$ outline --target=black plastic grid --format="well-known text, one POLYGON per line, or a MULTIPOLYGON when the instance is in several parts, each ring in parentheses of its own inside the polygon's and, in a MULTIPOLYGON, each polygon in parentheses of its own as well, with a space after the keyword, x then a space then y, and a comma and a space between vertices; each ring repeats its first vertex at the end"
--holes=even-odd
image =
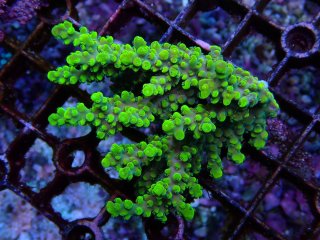
MULTIPOLYGON (((282 80, 282 76, 292 68, 302 68, 308 66, 320 67, 320 12, 315 16, 311 22, 304 22, 284 27, 278 25, 267 18, 262 12, 270 2, 266 0, 256 1, 255 6, 249 7, 234 0, 215 1, 195 0, 190 1, 174 20, 169 20, 145 2, 140 0, 125 0, 120 2, 118 8, 99 31, 100 35, 115 34, 135 16, 141 17, 163 29, 164 33, 158 40, 162 42, 168 41, 173 42, 181 41, 190 46, 198 45, 206 52, 208 45, 194 37, 184 29, 194 14, 200 10, 205 11, 219 7, 232 16, 242 18, 236 30, 222 47, 224 56, 228 59, 236 48, 252 29, 276 44, 276 54, 278 62, 269 73, 267 81, 279 104, 281 109, 301 122, 304 127, 303 131, 296 136, 279 159, 272 157, 265 151, 258 151, 246 145, 245 150, 252 158, 268 168, 270 172, 259 191, 246 207, 236 201, 231 197, 210 178, 206 172, 202 172, 200 176, 200 182, 213 198, 219 201, 233 213, 235 220, 233 224, 225 235, 224 239, 238 239, 244 237, 247 232, 254 231, 259 233, 268 239, 288 239, 283 235, 277 232, 258 217, 255 210, 268 192, 282 179, 287 180, 300 190, 307 198, 313 217, 313 222, 305 229, 301 239, 320 239, 320 193, 319 186, 309 181, 302 175, 298 174, 289 167, 290 163, 309 136, 314 131, 320 134, 320 120, 319 105, 314 113, 309 112, 293 101, 287 99, 278 86, 282 80)), ((11 89, 20 74, 24 73, 24 61, 28 62, 40 71, 45 73, 54 67, 38 54, 46 44, 49 38, 51 26, 57 22, 57 18, 40 17, 40 21, 25 42, 19 42, 11 38, 7 37, 2 45, 14 53, 8 64, 0 72, 0 95, 2 100, 0 104, 1 112, 10 117, 22 130, 9 146, 6 152, 0 156, 0 190, 9 189, 17 194, 30 203, 50 220, 58 226, 64 239, 79 239, 85 233, 90 233, 96 239, 104 239, 100 227, 106 223, 110 217, 103 207, 97 217, 90 219, 82 219, 71 222, 66 221, 51 208, 50 201, 54 196, 61 194, 69 183, 81 181, 99 184, 107 190, 113 198, 128 195, 126 184, 109 178, 104 172, 101 166, 99 153, 95 150, 99 142, 92 133, 80 138, 60 140, 46 131, 48 115, 61 105, 71 96, 90 104, 89 94, 79 88, 61 86, 57 86, 40 109, 34 115, 29 116, 19 111, 12 100, 11 89), (19 180, 19 173, 24 165, 24 155, 32 145, 36 138, 40 138, 54 149, 54 163, 56 167, 56 172, 53 180, 37 194, 19 180), (72 158, 71 153, 76 150, 81 150, 85 152, 85 162, 81 167, 75 168, 71 167, 72 158)), ((187 226, 180 218, 170 217, 168 222, 174 239, 188 239, 187 226)), ((161 235, 162 225, 151 219, 144 219, 146 235, 151 239, 165 239, 161 235)), ((74 21, 77 25, 78 16, 74 6, 77 1, 66 0, 66 13, 58 20, 67 19, 74 21)), ((139 141, 146 136, 131 129, 125 129, 122 134, 132 140, 139 141)))

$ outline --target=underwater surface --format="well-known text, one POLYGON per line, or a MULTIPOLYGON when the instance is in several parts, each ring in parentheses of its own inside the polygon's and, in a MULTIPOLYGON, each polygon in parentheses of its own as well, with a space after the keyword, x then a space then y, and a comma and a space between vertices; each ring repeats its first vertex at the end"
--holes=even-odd
MULTIPOLYGON (((303 0, 284 1, 280 0, 265 1, 243 0, 212 1, 190 0, 134 0, 130 1, 110 0, 45 1, 35 0, 18 0, 12 1, 0 0, 0 235, 3 240, 61 239, 153 239, 150 230, 156 229, 162 234, 159 239, 203 239, 244 239, 248 240, 279 239, 320 239, 320 125, 319 121, 320 87, 320 5, 319 1, 303 0), (107 171, 100 166, 101 157, 107 154, 114 143, 123 144, 135 143, 132 139, 121 132, 102 141, 95 137, 95 131, 90 126, 50 126, 47 117, 59 107, 74 107, 78 101, 90 102, 89 95, 100 90, 107 97, 123 87, 112 83, 107 76, 104 81, 91 84, 81 83, 74 88, 58 86, 48 80, 47 73, 66 63, 66 57, 74 48, 55 39, 51 33, 52 26, 67 19, 104 35, 112 35, 117 43, 131 43, 135 36, 141 36, 149 43, 162 39, 171 43, 183 42, 190 46, 199 45, 206 54, 210 45, 220 45, 225 59, 247 70, 260 79, 266 81, 280 106, 277 118, 267 120, 268 140, 266 146, 258 151, 245 144, 246 161, 242 164, 235 164, 223 158, 224 175, 220 179, 209 180, 205 174, 200 182, 204 188, 202 196, 191 203, 195 211, 194 218, 178 226, 175 219, 166 225, 151 224, 145 219, 134 217, 129 220, 109 217, 104 204, 115 196, 107 182, 118 183, 119 176, 112 168, 107 171), (93 163, 87 159, 97 159, 93 163), (184 228, 180 234, 178 227, 184 228)), ((161 131, 155 123, 142 131, 146 135, 161 131)))

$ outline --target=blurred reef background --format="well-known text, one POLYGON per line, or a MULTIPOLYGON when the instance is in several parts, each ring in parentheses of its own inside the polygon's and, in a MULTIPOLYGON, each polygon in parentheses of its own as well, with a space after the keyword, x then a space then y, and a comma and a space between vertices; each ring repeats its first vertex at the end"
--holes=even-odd
MULTIPOLYGON (((48 81, 43 66, 57 67, 65 62, 65 58, 72 49, 55 40, 49 33, 53 24, 66 17, 68 2, 74 2, 73 12, 78 14, 78 23, 98 32, 119 8, 123 1, 98 0, 60 1, 54 4, 50 1, 0 0, 0 181, 6 182, 6 172, 15 165, 8 163, 7 153, 12 149, 19 150, 14 141, 23 133, 29 131, 27 124, 38 126, 42 131, 58 141, 63 141, 88 135, 91 131, 90 127, 54 127, 33 121, 48 101, 54 101, 49 97, 55 92, 55 86, 48 81), (46 34, 39 39, 32 38, 40 24, 44 24, 46 34), (14 46, 20 46, 23 50, 18 49, 14 46)), ((317 230, 313 238, 320 240, 319 215, 314 214, 314 203, 320 208, 320 137, 318 124, 308 135, 285 166, 292 173, 318 189, 318 198, 305 194, 297 182, 291 181, 294 177, 280 178, 259 203, 253 214, 271 230, 287 239, 306 239, 310 225, 317 230)), ((268 145, 262 152, 271 158, 273 162, 262 162, 259 154, 249 154, 244 164, 238 166, 232 165, 225 161, 225 175, 215 182, 215 187, 223 192, 231 202, 245 209, 251 207, 252 201, 268 179, 279 162, 307 127, 306 121, 302 121, 283 103, 277 119, 268 121, 269 135, 268 145)), ((58 226, 33 206, 32 201, 19 191, 14 191, 7 185, 0 185, 0 238, 6 240, 61 239, 58 226)), ((179 24, 179 28, 191 35, 194 41, 205 47, 214 44, 222 46, 234 35, 245 16, 244 9, 254 8, 256 0, 237 0, 238 11, 232 8, 229 13, 218 2, 212 6, 196 8, 179 24)), ((50 201, 51 209, 67 222, 93 218, 99 215, 110 195, 104 187, 91 181, 79 181, 75 178, 50 201)), ((248 70, 261 79, 267 80, 281 60, 283 53, 278 51, 279 43, 254 28, 248 28, 248 32, 241 38, 236 41, 236 46, 226 59, 248 70)), ((192 204, 196 207, 196 216, 192 222, 185 223, 184 229, 185 239, 223 239, 237 220, 238 216, 233 208, 223 203, 210 192, 205 190, 203 197, 192 204)), ((287 68, 274 88, 286 100, 306 112, 311 116, 318 114, 320 99, 320 57, 317 64, 287 68)), ((57 166, 54 162, 54 150, 52 144, 39 137, 34 137, 33 143, 21 149, 23 165, 19 166, 19 180, 28 193, 39 193, 54 179, 57 166)), ((298 0, 287 1, 281 0, 268 1, 260 14, 267 20, 284 29, 295 24, 310 22, 320 14, 320 1, 298 0)), ((155 24, 148 14, 135 15, 124 25, 113 30, 113 37, 120 42, 131 42, 134 36, 141 35, 149 42, 159 39, 168 29, 162 25, 155 24)), ((116 218, 112 218, 100 228, 105 239, 147 239, 142 219, 136 218, 126 221, 116 218)), ((143 3, 158 14, 171 21, 175 21, 187 7, 197 1, 179 0, 144 0, 143 3)), ((120 134, 99 143, 97 150, 101 155, 107 153, 112 143, 128 143, 132 141, 120 134)), ((101 90, 106 95, 112 95, 107 78, 105 83, 83 84, 79 86, 80 91, 91 93, 101 90)), ((239 239, 252 240, 272 239, 253 225, 252 229, 245 230, 239 239)), ((77 149, 71 152, 71 168, 80 168, 85 161, 86 153, 77 149)), ((77 101, 76 96, 61 100, 62 106, 73 106, 77 101)), ((170 236, 170 229, 164 227, 161 232, 165 236, 170 236)), ((91 239, 90 234, 80 239, 91 239)), ((320 25, 318 21, 316 30, 320 31, 320 25)))

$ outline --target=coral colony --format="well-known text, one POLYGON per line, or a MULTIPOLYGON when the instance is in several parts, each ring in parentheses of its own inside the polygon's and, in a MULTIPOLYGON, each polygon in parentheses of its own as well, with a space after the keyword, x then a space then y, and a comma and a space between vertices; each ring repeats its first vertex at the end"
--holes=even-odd
POLYGON ((194 210, 190 203, 195 199, 202 196, 202 188, 198 181, 197 177, 203 165, 207 168, 213 178, 219 178, 223 176, 222 157, 222 150, 226 150, 227 159, 239 164, 246 159, 241 151, 243 140, 247 135, 249 144, 258 149, 263 148, 267 139, 266 118, 276 116, 279 107, 264 81, 260 81, 249 72, 224 61, 219 46, 212 46, 208 54, 202 53, 199 47, 188 47, 182 43, 175 44, 152 42, 149 46, 142 37, 135 37, 132 45, 115 43, 111 36, 101 37, 95 32, 89 32, 84 26, 77 31, 70 22, 66 21, 55 26, 52 30, 54 37, 61 40, 66 44, 72 44, 80 49, 71 53, 66 59, 68 64, 48 73, 48 79, 54 83, 69 85, 104 80, 107 75, 113 81, 123 82, 122 86, 129 86, 127 90, 116 92, 113 97, 105 97, 102 92, 96 92, 91 95, 92 107, 87 106, 83 103, 79 103, 74 107, 58 108, 56 113, 49 115, 50 125, 89 125, 95 128, 97 137, 103 140, 127 127, 148 128, 152 124, 162 126, 162 132, 149 136, 147 140, 133 144, 112 144, 110 151, 102 160, 102 167, 113 168, 118 172, 120 180, 128 181, 135 179, 134 187, 136 199, 124 199, 118 198, 107 202, 106 209, 113 217, 122 216, 125 220, 134 215, 146 217, 152 216, 165 223, 170 212, 190 221, 194 215, 194 210), (137 79, 121 78, 121 74, 126 71, 141 73, 137 79), (132 89, 140 89, 137 94, 132 89))

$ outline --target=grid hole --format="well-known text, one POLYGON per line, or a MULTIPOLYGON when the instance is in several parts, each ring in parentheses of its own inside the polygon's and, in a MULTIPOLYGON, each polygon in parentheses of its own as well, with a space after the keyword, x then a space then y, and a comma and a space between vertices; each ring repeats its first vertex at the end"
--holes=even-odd
POLYGON ((68 240, 94 240, 95 238, 93 231, 88 227, 86 226, 77 225, 70 231, 67 237, 68 240))
POLYGON ((144 230, 141 218, 137 217, 133 217, 129 220, 124 220, 118 217, 119 218, 111 218, 101 229, 103 232, 105 239, 115 240, 122 239, 127 239, 129 235, 131 239, 147 240, 147 237, 144 231, 144 230))
POLYGON ((302 109, 306 109, 313 113, 316 111, 320 104, 320 68, 318 67, 309 66, 301 69, 292 69, 287 72, 281 79, 279 84, 276 89, 283 94, 282 95, 298 104, 302 109))
POLYGON ((33 18, 25 24, 22 24, 17 21, 6 21, 4 25, 3 23, 3 33, 4 31, 6 37, 9 37, 17 40, 21 42, 25 41, 31 33, 35 28, 39 22, 39 19, 35 17, 33 18))
POLYGON ((54 89, 54 85, 47 80, 46 74, 39 72, 30 65, 27 70, 21 75, 18 78, 15 82, 14 86, 16 97, 16 107, 18 111, 27 114, 29 117, 36 113, 37 110, 39 110, 45 101, 54 89))
POLYGON ((91 30, 95 30, 100 29, 116 10, 119 4, 115 1, 111 0, 107 0, 103 1, 99 0, 93 0, 89 1, 81 1, 76 4, 76 9, 77 9, 81 24, 91 30))
POLYGON ((66 63, 66 56, 71 52, 73 48, 69 45, 65 45, 60 41, 59 41, 52 37, 50 37, 49 41, 47 41, 46 45, 45 45, 40 53, 41 57, 42 57, 49 62, 52 66, 57 67, 62 65, 66 63))
POLYGON ((269 73, 278 62, 276 55, 276 49, 275 44, 268 39, 263 35, 256 32, 252 32, 246 36, 234 50, 232 53, 230 60, 236 65, 245 69, 249 71, 260 79, 266 80, 269 73))
POLYGON ((147 3, 154 11, 158 12, 165 17, 171 20, 174 20, 183 9, 184 8, 186 7, 189 1, 190 0, 173 0, 175 1, 169 0, 143 0, 143 2, 147 3))
POLYGON ((266 7, 263 13, 266 16, 271 20, 281 25, 286 26, 294 24, 301 22, 307 22, 312 20, 320 10, 320 5, 315 2, 317 1, 307 0, 292 0, 294 1, 271 0, 266 7))
POLYGON ((3 239, 21 239, 25 240, 30 239, 61 239, 58 227, 41 214, 26 201, 9 190, 5 190, 0 192, 0 213, 0 233, 3 239))
POLYGON ((209 197, 208 193, 205 191, 204 197, 197 200, 193 204, 196 210, 194 219, 187 223, 186 230, 186 234, 192 239, 224 239, 228 228, 231 227, 235 220, 232 215, 230 209, 223 205, 218 201, 214 199, 209 197))
POLYGON ((68 11, 66 1, 58 1, 58 2, 54 4, 50 4, 50 7, 41 9, 40 16, 45 22, 49 22, 51 24, 55 24, 61 21, 68 11))
POLYGON ((4 115, 1 111, 0 114, 0 137, 1 141, 0 148, 0 154, 3 154, 7 149, 10 144, 15 138, 18 134, 19 130, 15 125, 12 120, 4 115))
POLYGON ((269 170, 259 162, 254 160, 251 156, 247 156, 245 161, 242 165, 237 165, 230 161, 225 158, 223 162, 224 168, 224 176, 220 179, 216 180, 217 185, 220 189, 224 189, 227 194, 241 205, 245 207, 249 206, 250 202, 255 196, 259 190, 269 174, 269 170))
POLYGON ((99 211, 104 205, 109 195, 101 186, 97 185, 92 185, 88 183, 84 182, 79 182, 77 183, 73 183, 67 186, 63 193, 59 195, 54 197, 51 201, 52 206, 55 211, 60 213, 65 220, 72 221, 84 218, 92 218, 98 215, 99 211))
POLYGON ((74 156, 71 166, 73 168, 81 167, 83 164, 85 160, 85 155, 84 151, 77 150, 73 152, 72 151, 73 158, 74 156))
POLYGON ((11 52, 5 48, 0 46, 0 70, 7 64, 12 56, 13 56, 11 52))
POLYGON ((267 193, 265 197, 256 210, 256 216, 276 231, 289 239, 296 240, 300 239, 306 228, 310 226, 314 218, 312 214, 306 198, 302 192, 297 188, 293 185, 285 180, 280 179, 278 183, 273 187, 271 191, 267 193))
POLYGON ((219 7, 210 11, 198 11, 196 14, 188 23, 184 28, 186 31, 194 36, 198 39, 200 39, 210 44, 219 44, 221 47, 235 31, 241 19, 238 17, 233 17, 231 16, 219 7))
POLYGON ((36 139, 32 146, 25 155, 25 163, 24 167, 20 170, 21 181, 31 188, 33 191, 38 192, 48 184, 54 177, 55 167, 52 161, 53 151, 51 147, 45 142, 40 139, 36 139))
POLYGON ((132 17, 127 24, 114 34, 114 38, 119 41, 123 43, 131 43, 133 40, 134 36, 140 36, 144 38, 148 43, 151 43, 152 41, 159 40, 160 36, 166 31, 161 27, 152 23, 145 19, 140 17, 132 17))
POLYGON ((306 157, 306 166, 308 166, 307 171, 302 171, 303 176, 310 181, 314 183, 316 186, 320 188, 320 135, 314 131, 312 131, 305 142, 304 143, 301 149, 305 152, 306 157), (308 175, 307 176, 309 175, 309 179, 304 176, 308 175))

